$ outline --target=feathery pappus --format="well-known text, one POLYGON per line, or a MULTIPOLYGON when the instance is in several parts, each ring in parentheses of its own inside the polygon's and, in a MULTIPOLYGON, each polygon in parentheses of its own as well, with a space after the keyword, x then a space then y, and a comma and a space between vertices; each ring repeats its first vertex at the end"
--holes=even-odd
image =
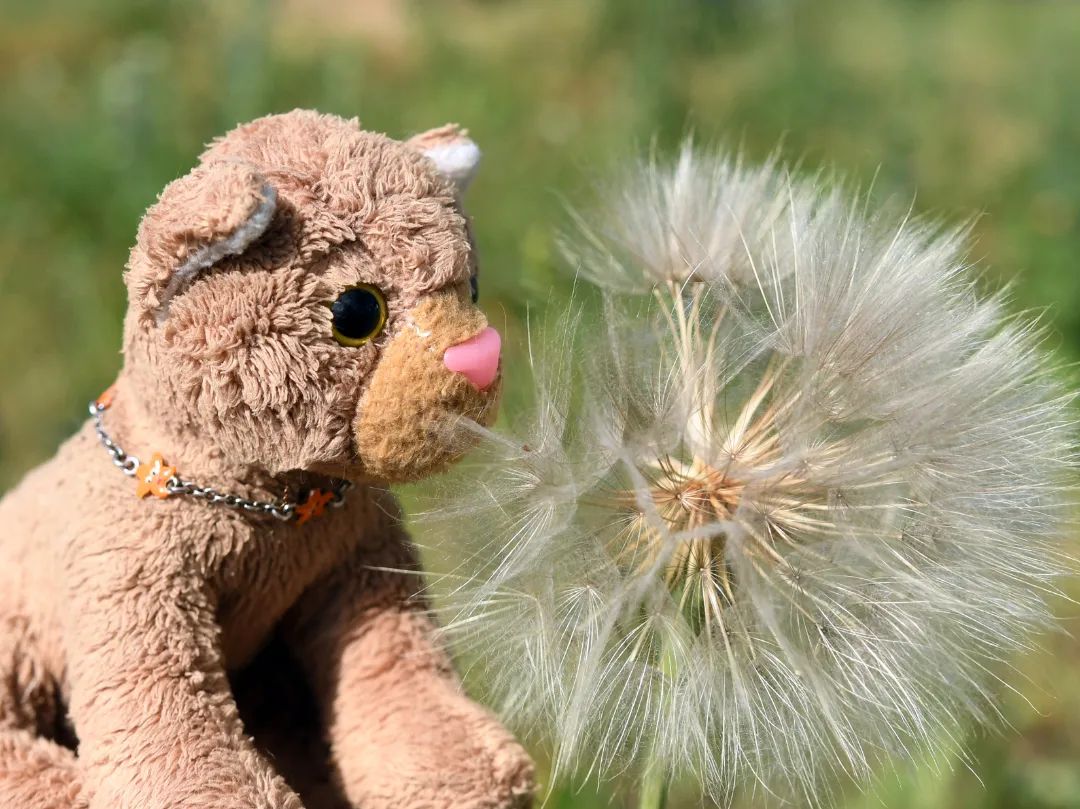
POLYGON ((820 804, 840 777, 864 783, 889 759, 961 750, 965 725, 995 720, 997 695, 1008 686, 1006 662, 1051 620, 1046 600, 1067 563, 1063 542, 1075 455, 1068 395, 1053 374, 1034 323, 1006 314, 1002 295, 980 296, 965 254, 966 232, 872 210, 836 183, 793 177, 775 160, 758 167, 687 145, 671 164, 644 161, 608 192, 597 216, 583 217, 562 246, 574 269, 598 290, 597 317, 581 313, 534 337, 535 406, 506 430, 484 431, 483 451, 428 515, 428 530, 466 560, 446 584, 447 631, 509 722, 552 741, 558 766, 604 775, 647 772, 700 779, 708 795, 721 803, 743 788, 799 803, 820 804))

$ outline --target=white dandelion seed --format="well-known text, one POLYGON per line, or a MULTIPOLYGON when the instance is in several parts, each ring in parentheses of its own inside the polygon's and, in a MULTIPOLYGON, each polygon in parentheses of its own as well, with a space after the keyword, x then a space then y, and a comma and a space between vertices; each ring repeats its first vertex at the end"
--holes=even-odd
POLYGON ((840 775, 865 783, 884 760, 958 750, 966 722, 994 720, 1006 663, 1050 617, 1045 601, 1065 563, 1061 542, 1074 456, 1068 403, 1038 347, 1039 330, 1004 314, 1001 297, 979 298, 963 255, 963 235, 917 221, 868 215, 836 188, 792 179, 774 163, 752 169, 686 148, 670 168, 647 163, 612 198, 609 213, 567 244, 580 273, 608 291, 595 328, 565 321, 540 361, 535 411, 511 434, 484 431, 486 454, 428 518, 465 561, 447 598, 450 632, 510 723, 554 742, 557 767, 699 778, 710 796, 723 803, 739 788, 819 804, 840 775))

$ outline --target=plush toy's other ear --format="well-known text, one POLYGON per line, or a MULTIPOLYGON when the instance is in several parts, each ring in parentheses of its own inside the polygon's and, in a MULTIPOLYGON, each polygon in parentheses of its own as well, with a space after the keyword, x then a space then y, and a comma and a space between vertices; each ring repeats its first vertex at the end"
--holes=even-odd
POLYGON ((170 301, 184 290, 202 273, 227 256, 238 255, 265 232, 273 217, 277 201, 276 191, 251 164, 240 161, 219 161, 202 165, 167 186, 145 216, 139 228, 138 247, 143 255, 133 258, 131 291, 161 323, 167 316, 170 301))
POLYGON ((475 175, 481 156, 480 148, 466 135, 468 131, 455 124, 449 124, 415 135, 407 141, 408 145, 419 151, 432 161, 440 173, 452 182, 460 196, 464 192, 475 175))

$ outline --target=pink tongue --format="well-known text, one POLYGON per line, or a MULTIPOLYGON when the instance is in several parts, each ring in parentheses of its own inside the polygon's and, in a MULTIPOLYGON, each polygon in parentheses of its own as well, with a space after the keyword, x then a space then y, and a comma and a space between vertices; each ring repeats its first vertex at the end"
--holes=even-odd
POLYGON ((448 369, 462 374, 477 387, 482 390, 488 387, 494 380, 498 372, 501 347, 501 339, 499 333, 493 328, 487 327, 476 336, 465 342, 447 349, 444 354, 444 364, 448 369))

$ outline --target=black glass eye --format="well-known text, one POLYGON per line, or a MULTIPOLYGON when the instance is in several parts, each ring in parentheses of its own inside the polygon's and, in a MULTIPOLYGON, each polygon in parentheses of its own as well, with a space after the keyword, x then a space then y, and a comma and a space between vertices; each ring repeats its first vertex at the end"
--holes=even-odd
POLYGON ((474 304, 478 303, 479 294, 478 276, 474 274, 470 278, 470 289, 471 299, 474 304))
POLYGON ((363 345, 378 336, 384 328, 387 317, 387 308, 385 299, 381 292, 374 286, 363 284, 345 290, 331 305, 333 334, 336 341, 342 345, 353 347, 363 345))

